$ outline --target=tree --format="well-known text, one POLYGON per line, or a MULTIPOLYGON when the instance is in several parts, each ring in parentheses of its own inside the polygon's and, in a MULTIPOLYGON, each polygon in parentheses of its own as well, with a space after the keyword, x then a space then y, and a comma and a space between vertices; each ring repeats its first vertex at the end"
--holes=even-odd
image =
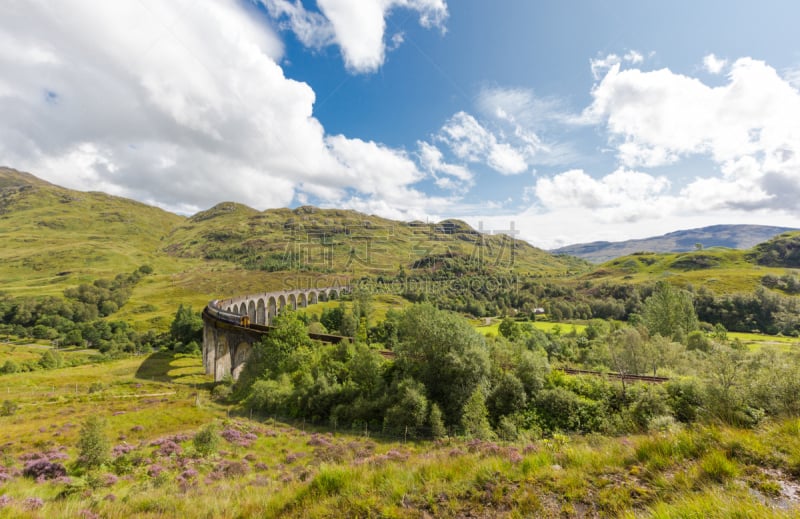
MULTIPOLYGON (((650 361, 655 355, 650 343, 636 328, 626 327, 615 332, 609 341, 608 350, 612 368, 622 375, 645 373, 650 365, 650 361)), ((622 384, 623 395, 626 395, 626 381, 623 375, 622 384)))
POLYGON ((643 304, 642 318, 645 325, 652 335, 660 335, 680 342, 684 341, 688 333, 699 328, 699 322, 692 301, 692 295, 687 291, 674 288, 665 281, 658 281, 652 295, 645 300, 643 304))
POLYGON ((476 388, 465 403, 463 409, 461 417, 461 424, 464 430, 465 435, 480 439, 490 439, 493 435, 488 418, 488 410, 486 405, 486 401, 481 388, 476 388))
POLYGON ((397 385, 395 403, 386 410, 384 421, 384 430, 399 433, 407 431, 416 436, 417 429, 423 425, 428 415, 428 401, 424 394, 424 387, 418 382, 410 378, 406 378, 397 385))
POLYGON ((320 318, 320 323, 328 330, 332 333, 341 333, 342 324, 345 313, 345 308, 342 302, 340 305, 331 309, 324 309, 320 318))
POLYGON ((512 373, 506 372, 502 376, 489 395, 486 402, 487 407, 489 411, 492 423, 497 425, 502 417, 524 410, 527 398, 522 382, 512 373))
POLYGON ((457 314, 437 309, 429 304, 417 304, 408 308, 401 317, 399 325, 398 364, 401 370, 424 384, 429 399, 439 405, 445 416, 445 422, 452 425, 459 423, 464 404, 477 387, 483 384, 489 372, 489 358, 484 338, 473 329, 467 321, 457 314))
POLYGON ((311 342, 305 324, 300 320, 295 312, 287 311, 275 317, 272 330, 253 346, 253 350, 237 382, 237 388, 246 391, 258 378, 275 378, 285 371, 286 365, 293 352, 302 347, 310 346, 311 342))
POLYGON ((435 403, 430 404, 430 412, 429 421, 431 429, 431 436, 435 439, 439 439, 444 437, 448 434, 443 420, 443 416, 440 407, 435 403))
POLYGON ((92 414, 84 421, 80 432, 77 446, 79 450, 78 464, 88 469, 98 468, 110 460, 110 444, 105 434, 105 421, 97 415, 92 414))
POLYGON ((202 318, 200 314, 193 311, 191 306, 187 307, 180 305, 176 313, 176 315, 170 327, 170 334, 175 340, 185 344, 193 341, 202 342, 203 338, 202 336, 203 324, 202 318))
POLYGON ((521 330, 519 325, 516 321, 509 317, 503 319, 498 328, 499 333, 510 341, 514 341, 521 337, 521 330))
POLYGON ((749 357, 744 347, 730 347, 726 345, 714 345, 710 353, 708 361, 708 379, 706 385, 707 407, 712 415, 728 423, 736 425, 753 425, 754 421, 746 412, 748 407, 746 386, 756 366, 749 357))
POLYGON ((63 358, 60 353, 54 350, 46 350, 41 356, 39 363, 44 369, 54 369, 59 368, 63 366, 63 358))

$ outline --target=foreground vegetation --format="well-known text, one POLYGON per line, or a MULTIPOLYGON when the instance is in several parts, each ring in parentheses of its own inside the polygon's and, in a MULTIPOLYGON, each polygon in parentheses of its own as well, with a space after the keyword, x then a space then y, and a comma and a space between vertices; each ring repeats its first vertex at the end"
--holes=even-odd
POLYGON ((202 372, 198 358, 155 353, 149 357, 111 361, 100 366, 64 368, 54 371, 6 376, 3 381, 15 394, 20 408, 11 416, 0 417, 0 438, 3 460, 0 481, 0 517, 132 517, 190 516, 222 517, 277 516, 332 517, 346 516, 435 517, 473 516, 788 517, 796 515, 796 480, 800 470, 800 422, 796 419, 769 421, 747 430, 712 424, 689 426, 674 424, 649 434, 612 437, 555 434, 551 438, 513 441, 493 441, 448 437, 434 442, 390 439, 358 432, 333 432, 234 413, 210 400, 208 391, 195 388, 202 372), (87 467, 81 442, 90 416, 102 418, 101 434, 108 446, 99 464, 87 467), (44 394, 22 395, 32 385, 46 389, 44 394), (101 380, 105 388, 89 393, 88 386, 101 380))

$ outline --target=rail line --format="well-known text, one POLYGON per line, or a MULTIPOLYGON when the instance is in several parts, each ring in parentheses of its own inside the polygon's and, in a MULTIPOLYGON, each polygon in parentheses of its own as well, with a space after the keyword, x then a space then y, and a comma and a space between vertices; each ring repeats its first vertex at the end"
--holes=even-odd
POLYGON ((587 375, 604 377, 622 380, 627 380, 654 383, 663 383, 669 381, 670 379, 666 377, 651 376, 645 375, 639 375, 611 372, 606 372, 587 370, 568 368, 557 368, 562 372, 573 375, 587 375))

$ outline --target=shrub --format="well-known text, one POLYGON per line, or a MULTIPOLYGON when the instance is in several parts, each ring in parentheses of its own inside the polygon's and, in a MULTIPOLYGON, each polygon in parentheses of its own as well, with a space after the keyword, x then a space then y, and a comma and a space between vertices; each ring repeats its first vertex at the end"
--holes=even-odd
POLYGON ((339 468, 323 466, 311 483, 310 487, 313 493, 324 496, 339 494, 348 486, 350 479, 350 474, 343 469, 339 468))
POLYGON ((103 465, 110 459, 110 444, 105 434, 105 422, 98 415, 90 415, 84 422, 80 432, 78 444, 79 453, 78 464, 89 469, 96 468, 103 465))
POLYGON ((11 374, 19 372, 20 368, 19 364, 12 360, 13 359, 8 359, 3 365, 0 369, 0 373, 7 374, 11 374))
POLYGON ((27 463, 23 471, 23 475, 38 480, 50 480, 66 476, 67 472, 65 467, 61 463, 52 462, 45 458, 38 458, 27 463))
POLYGON ((8 400, 4 400, 0 408, 0 416, 10 416, 16 413, 18 409, 18 403, 8 400))
POLYGON ((45 369, 54 369, 62 367, 64 362, 61 354, 56 351, 52 350, 48 350, 43 353, 39 361, 40 366, 45 369))
POLYGON ((103 382, 96 381, 91 384, 88 389, 89 394, 90 393, 95 393, 103 391, 105 388, 105 384, 101 383, 103 382))
POLYGON ((429 419, 432 437, 435 439, 439 439, 444 437, 448 434, 443 420, 443 416, 438 404, 432 403, 430 407, 430 412, 429 419))
POLYGON ((215 386, 212 390, 212 398, 215 400, 222 401, 226 400, 231 396, 232 392, 232 387, 228 384, 222 383, 215 386))
POLYGON ((196 451, 202 456, 207 456, 216 452, 220 439, 220 437, 216 423, 211 423, 200 429, 193 438, 193 444, 196 451))

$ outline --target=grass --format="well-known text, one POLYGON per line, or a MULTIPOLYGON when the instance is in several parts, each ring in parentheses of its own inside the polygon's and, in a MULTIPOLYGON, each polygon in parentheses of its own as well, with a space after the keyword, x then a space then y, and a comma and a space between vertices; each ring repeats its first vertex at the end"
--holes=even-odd
MULTIPOLYGON (((537 329, 549 334, 569 334, 574 330, 578 334, 585 333, 586 325, 566 322, 535 321, 530 323, 537 329)), ((501 319, 497 318, 493 318, 488 325, 482 319, 475 319, 471 321, 472 325, 476 328, 477 331, 485 336, 498 336, 501 319)))
POLYGON ((578 278, 596 283, 608 282, 613 283, 649 283, 659 279, 666 279, 677 286, 706 287, 719 294, 747 292, 755 290, 761 283, 761 278, 768 274, 779 276, 785 274, 785 269, 753 265, 747 258, 748 251, 719 248, 712 248, 699 251, 679 253, 639 253, 614 259, 597 267, 593 271, 583 274, 578 278))
POLYGON ((14 400, 22 404, 14 416, 0 417, 0 460, 6 471, 21 470, 23 454, 34 452, 63 452, 72 482, 36 482, 18 475, 0 484, 0 496, 9 503, 0 506, 0 517, 77 517, 91 513, 103 517, 341 517, 449 517, 472 516, 513 517, 790 517, 799 510, 776 508, 788 498, 783 488, 800 465, 800 420, 769 423, 754 431, 702 425, 666 433, 620 437, 578 436, 518 443, 478 442, 452 438, 437 442, 407 442, 369 438, 361 434, 315 432, 314 427, 297 428, 284 423, 229 415, 230 410, 211 401, 208 391, 197 384, 204 379, 200 358, 158 352, 149 356, 0 378, 14 400), (72 469, 80 423, 92 413, 107 420, 107 435, 114 445, 128 445, 132 450, 92 476, 72 469), (256 435, 251 444, 237 445, 223 439, 218 452, 203 458, 193 451, 191 436, 210 422, 256 435), (175 435, 180 453, 162 455, 158 443, 175 435), (99 382, 104 389, 89 394, 88 387, 99 382), (42 498, 42 508, 27 510, 37 503, 29 498, 42 498))
POLYGON ((730 340, 738 339, 740 341, 752 351, 757 351, 766 348, 773 348, 785 352, 796 351, 800 346, 800 338, 794 337, 789 337, 778 335, 768 335, 755 333, 733 332, 727 332, 727 338, 730 340))
MULTIPOLYGON (((373 325, 377 322, 385 320, 386 314, 389 310, 401 310, 412 303, 398 295, 384 294, 378 294, 372 297, 372 311, 370 318, 373 325)), ((324 310, 329 310, 338 307, 340 303, 339 299, 338 300, 325 301, 310 305, 297 311, 310 315, 315 314, 320 316, 324 310)), ((345 308, 352 309, 353 303, 350 301, 344 301, 345 308)))

